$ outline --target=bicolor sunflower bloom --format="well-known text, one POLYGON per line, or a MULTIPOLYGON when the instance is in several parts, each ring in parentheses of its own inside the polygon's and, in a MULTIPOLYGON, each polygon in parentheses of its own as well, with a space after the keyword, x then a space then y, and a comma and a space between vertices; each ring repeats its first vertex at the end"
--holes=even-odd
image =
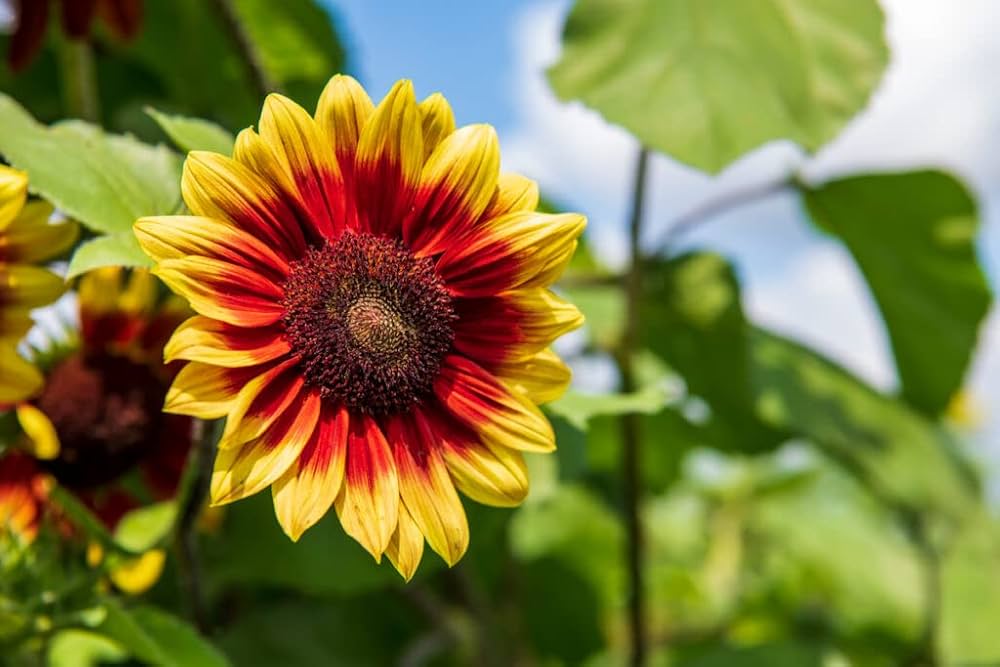
POLYGON ((41 353, 39 365, 46 366, 43 388, 30 400, 17 405, 17 414, 26 438, 26 446, 61 485, 71 490, 101 518, 109 529, 113 529, 123 514, 143 503, 119 481, 138 469, 151 500, 171 498, 180 479, 191 440, 191 418, 163 414, 160 409, 175 370, 167 367, 162 360, 164 346, 171 332, 191 313, 178 298, 159 299, 157 280, 144 270, 125 271, 114 266, 85 273, 77 287, 80 331, 71 333, 67 341, 55 341, 53 350, 41 353))
MULTIPOLYGON (((163 364, 163 349, 171 333, 191 312, 175 295, 162 300, 157 280, 147 271, 108 267, 86 273, 77 285, 79 329, 38 354, 38 365, 44 368, 44 384, 34 397, 15 406, 24 435, 22 444, 37 457, 39 467, 76 496, 112 532, 124 515, 148 502, 172 498, 179 485, 191 441, 191 418, 164 414, 161 409, 169 385, 177 369, 163 364)), ((164 562, 164 552, 156 550, 111 569, 111 579, 125 592, 140 592, 156 582, 164 562)))
POLYGON ((227 417, 211 484, 212 502, 223 505, 271 487, 277 517, 285 532, 295 540, 334 506, 344 529, 378 559, 385 553, 404 577, 413 576, 426 542, 450 565, 465 552, 470 535, 458 491, 486 505, 514 506, 526 496, 528 481, 522 453, 554 450, 553 430, 537 406, 562 394, 571 372, 548 347, 557 337, 583 323, 579 311, 548 289, 570 260, 585 223, 583 216, 537 214, 538 186, 522 176, 501 173, 497 136, 487 124, 455 128, 452 110, 439 93, 417 104, 410 82, 399 81, 376 107, 354 79, 335 75, 324 89, 314 116, 280 94, 267 97, 258 127, 240 132, 232 157, 193 151, 185 162, 181 191, 194 216, 144 218, 134 228, 143 247, 157 263, 154 271, 199 313, 179 328, 166 348, 168 360, 187 360, 168 394, 165 410, 210 419, 227 417))
POLYGON ((26 173, 0 165, 0 407, 18 402, 36 393, 42 385, 43 379, 38 369, 17 353, 17 345, 26 332, 32 327, 31 310, 55 301, 64 291, 63 280, 50 271, 34 265, 60 254, 72 245, 77 235, 77 226, 72 223, 48 224, 53 212, 52 206, 40 200, 27 201, 28 180, 26 173))

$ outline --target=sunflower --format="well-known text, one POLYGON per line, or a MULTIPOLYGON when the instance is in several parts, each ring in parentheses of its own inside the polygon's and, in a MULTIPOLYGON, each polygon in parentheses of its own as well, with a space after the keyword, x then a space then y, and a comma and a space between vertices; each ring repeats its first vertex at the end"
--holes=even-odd
POLYGON ((79 329, 38 355, 38 365, 45 367, 44 385, 31 400, 20 403, 15 409, 25 435, 25 446, 39 458, 44 469, 94 511, 111 530, 125 513, 141 505, 144 500, 161 500, 174 496, 191 442, 191 418, 162 414, 160 408, 175 370, 162 363, 163 347, 172 330, 191 313, 178 298, 159 299, 157 280, 145 270, 135 270, 127 275, 122 269, 111 267, 88 272, 80 279, 77 291, 79 329), (134 469, 140 472, 146 492, 143 499, 128 489, 127 477, 134 469))
POLYGON ((66 250, 76 240, 77 228, 74 223, 48 224, 53 212, 51 205, 39 200, 27 202, 27 178, 26 173, 0 165, 0 410, 37 392, 44 381, 38 369, 18 354, 16 345, 32 325, 30 310, 56 300, 65 291, 62 279, 44 268, 31 265, 58 255, 66 250))
POLYGON ((536 405, 562 394, 571 372, 548 347, 557 337, 583 323, 579 311, 548 289, 570 260, 586 221, 578 214, 537 214, 538 186, 522 176, 500 173, 497 135, 487 124, 455 128, 452 110, 439 93, 417 104, 410 81, 399 81, 376 107, 354 79, 335 75, 323 91, 314 117, 280 94, 267 97, 257 130, 241 131, 232 157, 193 151, 186 160, 181 191, 194 216, 143 218, 134 226, 142 246, 157 264, 154 271, 198 313, 179 328, 166 348, 168 360, 187 360, 168 393, 165 410, 210 419, 227 417, 210 487, 213 504, 229 503, 271 487, 277 519, 293 541, 334 506, 344 529, 378 560, 385 554, 406 579, 416 571, 425 541, 450 565, 463 556, 470 535, 458 491, 486 505, 514 506, 526 496, 528 481, 522 451, 549 452, 555 448, 552 428, 536 405))

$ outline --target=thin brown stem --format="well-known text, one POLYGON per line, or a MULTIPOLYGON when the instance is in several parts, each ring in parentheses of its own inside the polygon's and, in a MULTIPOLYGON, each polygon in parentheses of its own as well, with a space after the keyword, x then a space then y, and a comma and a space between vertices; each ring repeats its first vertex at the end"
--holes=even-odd
MULTIPOLYGON (((640 512, 642 493, 640 471, 640 445, 641 437, 639 415, 626 413, 621 419, 622 457, 625 517, 627 533, 626 554, 629 586, 628 593, 628 608, 631 643, 630 665, 640 666, 646 663, 648 642, 645 611, 644 580, 644 540, 640 512)), ((645 193, 645 185, 649 154, 647 149, 641 148, 636 164, 629 222, 629 239, 630 267, 624 282, 626 302, 626 321, 617 356, 623 392, 631 392, 637 388, 633 357, 639 344, 640 324, 640 303, 642 287, 642 269, 641 234, 645 193)))
POLYGON ((95 123, 100 121, 100 105, 93 51, 90 43, 84 39, 79 40, 65 39, 59 50, 60 67, 64 100, 68 114, 72 117, 95 123))
POLYGON ((193 448, 189 456, 188 471, 183 490, 176 531, 179 572, 192 619, 199 631, 205 634, 210 630, 205 599, 204 578, 200 560, 197 527, 199 517, 208 497, 217 436, 215 423, 196 421, 193 430, 193 448))
POLYGON ((262 61, 260 54, 247 31, 233 4, 232 0, 211 0, 226 31, 240 55, 250 81, 257 95, 262 98, 273 92, 281 92, 280 88, 275 80, 268 73, 262 61))

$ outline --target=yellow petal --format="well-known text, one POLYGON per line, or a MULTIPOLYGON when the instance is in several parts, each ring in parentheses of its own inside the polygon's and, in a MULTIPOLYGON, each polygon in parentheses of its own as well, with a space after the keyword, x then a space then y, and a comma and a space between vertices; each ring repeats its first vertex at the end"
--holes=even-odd
POLYGON ((521 175, 513 173, 503 173, 498 176, 497 189, 487 209, 482 216, 484 220, 489 220, 509 213, 521 211, 533 211, 537 208, 539 201, 539 189, 536 182, 521 175))
POLYGON ((424 160, 422 129, 411 82, 403 80, 397 83, 376 108, 362 129, 358 144, 354 167, 355 192, 366 204, 359 208, 360 226, 373 234, 396 235, 410 210, 424 160))
POLYGON ((48 221, 53 211, 52 205, 42 201, 27 202, 22 211, 8 227, 0 233, 0 261, 30 263, 36 263, 60 255, 73 245, 78 235, 79 227, 74 221, 49 225, 48 221))
POLYGON ((506 362, 495 369, 498 377, 514 390, 520 392, 538 405, 558 399, 569 386, 572 376, 571 369, 550 349, 545 349, 523 360, 506 362))
POLYGON ((342 165, 352 165, 362 130, 373 111, 374 105, 362 86, 352 77, 338 74, 332 77, 325 87, 319 99, 315 116, 316 120, 334 148, 338 161, 342 165))
POLYGON ((293 192, 303 208, 311 214, 313 222, 323 233, 331 233, 342 228, 345 205, 341 173, 332 148, 323 138, 312 116, 290 99, 279 94, 273 93, 266 98, 259 124, 260 136, 270 147, 290 179, 295 185, 293 192))
POLYGON ((586 224, 585 218, 577 214, 560 214, 554 215, 522 211, 508 214, 492 220, 467 243, 451 245, 438 262, 439 273, 454 293, 466 296, 487 296, 508 290, 529 287, 547 287, 559 277, 569 262, 576 248, 578 238, 586 224))
POLYGON ((423 100, 418 105, 423 133, 424 153, 425 160, 442 141, 454 131, 456 127, 454 116, 451 108, 444 96, 439 93, 434 93, 423 100))
POLYGON ((494 195, 500 164, 499 143, 494 129, 488 125, 470 125, 453 132, 442 141, 430 156, 420 175, 419 190, 413 216, 407 220, 404 232, 407 243, 423 255, 437 254, 460 234, 467 232, 484 211, 494 195))
POLYGON ((399 492, 398 479, 390 448, 380 428, 370 417, 362 415, 351 419, 344 481, 335 504, 338 515, 345 532, 356 540, 379 562, 398 524, 399 492))
POLYGON ((405 581, 410 582, 417 569, 422 557, 424 542, 424 537, 403 503, 400 503, 398 514, 398 521, 396 529, 385 551, 386 555, 405 581))
POLYGON ((273 500, 277 518, 284 531, 293 541, 297 541, 303 533, 325 515, 337 498, 343 481, 349 423, 349 416, 345 408, 329 408, 324 405, 316 430, 297 461, 272 486, 273 500))
POLYGON ((170 413, 188 415, 204 419, 216 419, 226 416, 233 408, 239 392, 250 381, 261 372, 256 369, 230 369, 191 361, 183 367, 174 379, 165 399, 164 411, 170 413))
POLYGON ((44 383, 44 378, 38 369, 19 355, 13 345, 0 344, 0 405, 17 403, 34 395, 41 389, 44 383))
POLYGON ((63 280, 53 273, 41 267, 25 265, 8 265, 0 264, 0 302, 6 307, 12 306, 21 307, 36 307, 48 304, 59 298, 66 289, 63 280))
POLYGON ((475 501, 491 506, 510 507, 519 505, 527 495, 529 484, 527 466, 521 453, 504 447, 492 446, 469 440, 461 443, 453 440, 445 443, 442 453, 457 488, 464 494, 475 501))
POLYGON ((26 173, 0 164, 0 230, 4 230, 16 217, 24 205, 27 197, 28 178, 26 173))
POLYGON ((56 458, 60 450, 60 444, 58 436, 52 423, 44 413, 35 406, 28 403, 18 403, 16 410, 16 415, 23 431, 27 438, 29 451, 38 459, 49 460, 56 458))
POLYGON ((281 331, 276 327, 266 327, 251 329, 230 326, 220 321, 196 315, 188 319, 177 328, 164 349, 164 358, 167 363, 177 360, 197 361, 217 366, 230 367, 243 367, 261 364, 285 356, 290 350, 290 346, 281 331))
POLYGON ((447 467, 438 450, 441 438, 422 414, 415 413, 412 423, 401 418, 391 422, 389 432, 399 478, 400 494, 412 517, 432 548, 450 565, 454 565, 465 553, 469 540, 469 531, 464 509, 450 478, 447 467))
POLYGON ((271 278, 282 280, 288 273, 288 262, 262 241, 223 222, 214 219, 194 216, 157 216, 142 218, 135 223, 134 231, 144 251, 156 262, 193 255, 211 257, 256 270, 271 278))
POLYGON ((155 549, 145 552, 140 556, 126 561, 112 569, 109 576, 116 587, 123 592, 130 595, 138 595, 146 591, 154 585, 159 578, 163 570, 166 558, 165 552, 160 549, 155 549))
POLYGON ((449 355, 445 359, 434 387, 435 392, 442 403, 458 420, 479 434, 484 442, 497 447, 507 447, 523 451, 548 452, 555 450, 555 438, 551 425, 535 404, 522 394, 510 391, 493 376, 471 361, 458 355, 449 355))
POLYGON ((304 395, 296 408, 285 412, 259 437, 238 447, 220 450, 217 456, 211 482, 211 497, 213 505, 221 505, 254 495, 280 478, 298 458, 315 430, 320 410, 321 402, 318 393, 310 392, 304 395))

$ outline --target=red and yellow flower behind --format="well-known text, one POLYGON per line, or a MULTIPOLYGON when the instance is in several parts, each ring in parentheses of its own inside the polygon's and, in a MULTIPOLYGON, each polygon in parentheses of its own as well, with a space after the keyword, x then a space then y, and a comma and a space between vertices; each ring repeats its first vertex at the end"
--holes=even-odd
POLYGON ((161 414, 160 407, 177 368, 168 368, 162 360, 165 343, 178 324, 191 313, 177 297, 160 300, 156 279, 145 270, 125 271, 114 266, 88 272, 78 281, 77 294, 80 329, 45 371, 43 387, 29 400, 18 404, 16 412, 26 437, 25 448, 33 452, 60 484, 73 491, 112 530, 123 515, 143 503, 120 482, 135 469, 139 472, 150 500, 172 498, 181 477, 191 441, 191 418, 161 414))
POLYGON ((278 521, 294 540, 334 506, 345 530, 378 559, 385 553, 406 579, 416 571, 425 541, 451 565, 465 552, 470 535, 458 491, 481 503, 512 507, 524 498, 529 484, 522 452, 550 452, 555 446, 552 428, 536 405, 561 395, 571 372, 548 347, 558 336, 582 324, 580 312, 549 289, 571 258, 585 223, 583 216, 537 214, 538 186, 522 176, 502 173, 495 130, 483 124, 456 128, 449 104, 438 93, 417 104, 410 82, 400 81, 376 107, 354 79, 337 75, 325 87, 314 116, 280 94, 267 97, 258 128, 241 131, 232 157, 192 151, 185 164, 181 191, 194 216, 144 218, 135 227, 140 243, 156 262, 155 272, 198 313, 179 328, 165 349, 167 361, 186 360, 166 399, 166 411, 209 419, 227 417, 212 480, 212 502, 223 505, 271 487, 278 521))
MULTIPOLYGON (((43 385, 15 406, 23 432, 20 449, 33 453, 34 460, 16 449, 0 457, 0 476, 9 465, 19 473, 21 493, 7 497, 25 499, 26 469, 19 462, 27 459, 36 473, 68 490, 97 516, 111 532, 126 513, 149 502, 169 499, 177 492, 191 441, 191 418, 161 413, 161 406, 176 369, 163 364, 163 346, 178 324, 191 314, 187 307, 178 297, 160 298, 157 280, 146 270, 126 271, 112 267, 88 272, 78 282, 79 329, 63 341, 54 342, 55 349, 42 357, 43 385)), ((118 559, 108 573, 112 581, 123 591, 138 594, 156 581, 164 565, 165 552, 155 548, 131 560, 118 559)), ((58 505, 36 496, 41 509, 31 514, 36 518, 46 512, 57 519, 64 514, 58 505)), ((94 566, 104 555, 95 542, 87 554, 94 566)), ((76 533, 62 520, 62 530, 69 538, 76 533)))

